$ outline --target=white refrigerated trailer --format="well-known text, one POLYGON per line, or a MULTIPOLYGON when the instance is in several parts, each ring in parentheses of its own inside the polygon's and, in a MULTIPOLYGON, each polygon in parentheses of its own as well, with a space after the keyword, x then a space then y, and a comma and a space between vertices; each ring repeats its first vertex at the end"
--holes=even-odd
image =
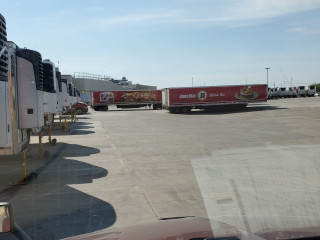
POLYGON ((58 105, 57 90, 58 86, 56 78, 55 67, 54 63, 48 59, 42 61, 43 67, 43 88, 44 92, 43 96, 44 112, 45 121, 46 125, 50 125, 53 123, 55 114, 58 113, 58 105))
POLYGON ((19 48, 14 42, 7 42, 7 57, 7 71, 8 75, 7 86, 3 91, 5 92, 5 99, 4 99, 7 118, 6 119, 6 133, 4 139, 6 140, 1 140, 1 144, 5 144, 0 146, 0 155, 4 155, 17 154, 24 150, 28 145, 30 140, 30 135, 31 129, 40 128, 44 125, 43 110, 43 82, 41 56, 38 52, 32 50, 19 48))

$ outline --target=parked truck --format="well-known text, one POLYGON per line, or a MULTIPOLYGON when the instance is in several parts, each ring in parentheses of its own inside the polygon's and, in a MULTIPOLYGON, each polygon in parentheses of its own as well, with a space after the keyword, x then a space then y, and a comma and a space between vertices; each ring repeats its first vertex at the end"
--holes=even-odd
POLYGON ((162 104, 163 108, 168 109, 170 113, 187 113, 194 109, 198 109, 211 110, 217 107, 228 108, 232 106, 246 107, 248 103, 263 102, 267 101, 267 85, 238 85, 236 86, 225 86, 203 87, 174 88, 167 88, 163 89, 162 94, 162 104))
POLYGON ((286 98, 288 96, 289 92, 289 88, 284 87, 280 87, 282 88, 279 88, 278 97, 281 98, 286 98))
POLYGON ((308 88, 307 92, 307 96, 312 97, 314 97, 316 93, 316 86, 314 85, 310 85, 308 88))
POLYGON ((136 108, 153 105, 153 109, 162 109, 162 101, 161 96, 162 98, 161 90, 148 90, 144 91, 136 90, 130 90, 128 91, 97 91, 91 92, 91 106, 94 110, 99 111, 107 111, 110 105, 115 105, 119 108, 136 108))
POLYGON ((297 92, 298 96, 302 97, 306 97, 307 96, 308 88, 307 86, 298 86, 297 88, 297 92))
POLYGON ((288 89, 288 93, 287 97, 293 98, 294 96, 294 98, 298 97, 296 90, 296 87, 289 87, 288 89))

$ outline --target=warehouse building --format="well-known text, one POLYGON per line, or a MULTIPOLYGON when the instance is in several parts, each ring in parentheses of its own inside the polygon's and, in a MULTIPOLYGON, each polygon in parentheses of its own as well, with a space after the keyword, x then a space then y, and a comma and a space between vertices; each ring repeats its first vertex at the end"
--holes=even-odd
POLYGON ((110 77, 101 75, 86 73, 74 73, 74 75, 62 75, 61 79, 67 79, 68 81, 73 83, 77 90, 78 90, 82 93, 94 91, 107 91, 128 90, 156 90, 157 88, 156 86, 152 86, 137 84, 133 84, 124 77, 118 80, 110 77))

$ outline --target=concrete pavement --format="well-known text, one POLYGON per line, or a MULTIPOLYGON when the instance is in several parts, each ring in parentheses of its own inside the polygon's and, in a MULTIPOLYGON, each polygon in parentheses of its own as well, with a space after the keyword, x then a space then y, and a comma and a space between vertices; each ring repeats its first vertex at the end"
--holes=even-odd
MULTIPOLYGON (((57 239, 106 228, 124 227, 132 224, 155 221, 160 218, 182 216, 207 216, 206 206, 203 201, 202 188, 192 163, 199 160, 202 167, 215 153, 223 151, 227 155, 232 153, 236 162, 235 149, 253 149, 264 146, 308 146, 317 145, 320 139, 319 126, 320 109, 319 104, 320 98, 307 98, 305 99, 284 99, 270 101, 266 104, 253 105, 244 111, 217 113, 209 113, 194 111, 189 114, 173 115, 164 110, 129 109, 120 111, 112 108, 107 112, 91 112, 87 115, 80 116, 71 134, 57 137, 61 147, 57 155, 42 167, 37 179, 28 185, 18 187, 18 190, 2 196, 2 200, 11 200, 15 209, 17 222, 35 239, 57 239)), ((220 184, 212 181, 213 187, 220 184)))

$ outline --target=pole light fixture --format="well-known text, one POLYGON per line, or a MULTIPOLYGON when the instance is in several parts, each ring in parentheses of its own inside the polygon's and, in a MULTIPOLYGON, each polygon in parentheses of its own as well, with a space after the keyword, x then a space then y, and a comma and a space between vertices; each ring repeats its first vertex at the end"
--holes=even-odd
POLYGON ((268 70, 271 68, 269 67, 265 68, 267 71, 267 88, 268 86, 268 70))

